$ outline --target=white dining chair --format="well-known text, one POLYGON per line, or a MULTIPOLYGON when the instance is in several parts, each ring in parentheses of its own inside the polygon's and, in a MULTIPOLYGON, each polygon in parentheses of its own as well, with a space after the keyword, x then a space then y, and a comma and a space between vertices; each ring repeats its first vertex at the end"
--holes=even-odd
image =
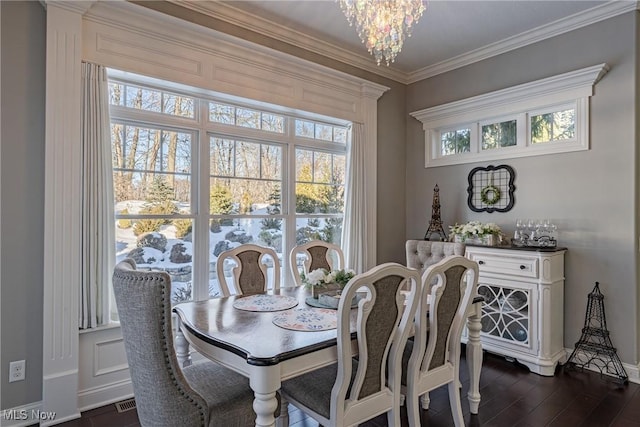
POLYGON ((218 279, 222 296, 230 296, 231 292, 225 273, 226 268, 225 263, 229 263, 233 264, 231 271, 236 294, 246 294, 266 292, 269 288, 276 289, 280 289, 280 262, 274 249, 253 244, 244 244, 234 248, 230 249, 221 253, 218 257, 216 266, 218 279), (271 285, 269 285, 269 268, 272 268, 271 281, 271 285))
MULTIPOLYGON (((418 271, 395 263, 387 263, 376 267, 351 279, 343 290, 337 312, 337 363, 306 373, 283 382, 281 388, 283 399, 282 413, 286 416, 287 401, 291 403, 325 427, 356 425, 386 412, 389 426, 400 426, 400 391, 401 359, 417 307, 420 286, 418 271), (357 359, 352 357, 351 319, 352 315, 351 302, 357 291, 366 293, 358 303, 356 334, 358 353, 357 359), (402 291, 406 283, 409 290, 406 296, 402 291)), ((286 427, 288 422, 282 424, 286 427)))
POLYGON ((301 273, 307 274, 317 269, 324 269, 328 271, 343 269, 345 264, 343 250, 337 245, 319 240, 313 240, 297 246, 291 250, 289 260, 290 270, 296 284, 298 286, 302 285, 301 273), (299 262, 302 259, 301 267, 303 268, 301 272, 299 262))
POLYGON ((411 427, 420 426, 420 399, 423 403, 423 409, 428 409, 428 392, 447 383, 451 410, 456 427, 465 426, 461 406, 459 374, 461 338, 462 331, 470 305, 477 290, 478 276, 478 263, 454 254, 427 268, 421 278, 422 289, 415 318, 415 331, 414 340, 407 343, 403 357, 403 389, 406 399, 408 420, 411 427))

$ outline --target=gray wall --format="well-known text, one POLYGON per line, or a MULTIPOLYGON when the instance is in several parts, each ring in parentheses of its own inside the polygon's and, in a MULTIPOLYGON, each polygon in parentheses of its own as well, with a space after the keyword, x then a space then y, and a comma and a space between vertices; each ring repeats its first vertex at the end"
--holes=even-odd
POLYGON ((622 362, 638 364, 638 289, 636 269, 636 108, 636 13, 632 12, 444 74, 410 85, 407 91, 407 108, 409 112, 606 62, 612 68, 595 87, 595 94, 591 99, 590 151, 424 169, 424 135, 420 123, 411 117, 407 117, 407 188, 411 195, 407 197, 407 238, 423 235, 426 229, 425 218, 430 212, 433 185, 439 184, 442 219, 446 226, 474 219, 498 223, 506 233, 512 234, 516 218, 549 218, 559 226, 559 245, 569 247, 565 259, 565 347, 573 348, 580 335, 584 320, 588 294, 598 280, 604 294, 608 328, 622 362), (472 167, 508 163, 516 172, 515 207, 507 213, 473 213, 466 205, 467 176, 472 167))
POLYGON ((405 171, 406 133, 405 125, 407 114, 405 107, 405 85, 387 82, 391 89, 382 96, 378 102, 377 197, 377 263, 392 262, 405 263, 404 247, 406 232, 404 218, 406 210, 404 169, 405 171))
POLYGON ((45 93, 45 12, 40 2, 0 2, 1 12, 1 91, 1 179, 1 261, 0 295, 1 313, 1 349, 0 365, 1 409, 7 409, 41 400, 42 378, 43 285, 44 177, 45 93), (9 383, 7 374, 10 361, 26 359, 26 381, 9 383))

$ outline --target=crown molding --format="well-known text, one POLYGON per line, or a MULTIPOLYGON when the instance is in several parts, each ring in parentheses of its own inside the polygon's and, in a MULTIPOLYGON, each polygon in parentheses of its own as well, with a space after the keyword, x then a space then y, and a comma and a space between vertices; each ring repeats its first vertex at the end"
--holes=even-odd
POLYGON ((567 32, 635 10, 639 10, 639 1, 611 1, 587 10, 519 34, 500 41, 418 70, 407 73, 391 67, 379 67, 369 56, 361 55, 298 31, 285 27, 222 2, 207 2, 176 0, 168 0, 177 5, 201 13, 271 38, 339 61, 386 78, 405 84, 409 84, 469 65, 567 32))
POLYGON ((82 15, 86 13, 96 3, 101 0, 86 0, 80 1, 58 0, 39 0, 45 9, 46 10, 48 5, 55 6, 62 8, 71 12, 78 13, 82 15))
POLYGON ((407 75, 407 83, 412 83, 486 59, 547 39, 620 15, 635 10, 639 9, 639 1, 611 1, 587 10, 516 35, 500 41, 418 70, 407 75))
POLYGON ((392 80, 407 84, 407 74, 394 68, 377 66, 371 56, 359 54, 296 30, 280 25, 256 15, 250 14, 245 11, 232 6, 226 3, 216 1, 210 2, 175 0, 167 0, 171 3, 246 29, 267 37, 310 51, 392 80))
MULTIPOLYGON (((467 117, 459 118, 471 111, 474 115, 478 111, 488 111, 492 113, 506 105, 510 105, 528 100, 570 93, 569 97, 578 97, 591 96, 593 92, 592 88, 611 68, 605 63, 589 67, 500 90, 428 108, 410 113, 410 115, 423 123, 424 129, 440 126, 444 123, 450 123, 467 120, 467 117)), ((552 102, 558 102, 555 98, 552 102)))

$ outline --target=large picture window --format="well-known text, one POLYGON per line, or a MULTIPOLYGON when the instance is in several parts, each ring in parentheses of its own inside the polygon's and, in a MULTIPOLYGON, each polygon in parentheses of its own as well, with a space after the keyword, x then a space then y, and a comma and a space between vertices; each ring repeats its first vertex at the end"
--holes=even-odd
MULTIPOLYGON (((216 272, 216 261, 221 252, 245 243, 252 243, 275 248, 281 264, 293 246, 315 238, 340 244, 344 207, 345 178, 348 143, 348 123, 304 113, 304 118, 277 109, 267 110, 263 104, 239 103, 189 93, 152 85, 112 78, 110 82, 111 123, 116 221, 116 260, 132 257, 140 269, 164 270, 172 277, 172 302, 196 299, 196 295, 212 297, 220 295, 216 272), (209 277, 208 281, 193 278, 209 277)), ((288 281, 288 268, 282 268, 283 280, 288 281)))

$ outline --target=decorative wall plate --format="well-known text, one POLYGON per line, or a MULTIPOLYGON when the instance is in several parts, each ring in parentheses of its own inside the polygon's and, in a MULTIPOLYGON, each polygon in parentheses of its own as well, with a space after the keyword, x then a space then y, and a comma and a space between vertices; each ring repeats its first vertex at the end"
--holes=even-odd
POLYGON ((495 166, 491 165, 486 167, 477 167, 471 170, 468 177, 468 205, 471 210, 475 212, 506 212, 512 209, 515 201, 514 194, 515 188, 514 184, 515 174, 514 169, 507 165, 495 166))

